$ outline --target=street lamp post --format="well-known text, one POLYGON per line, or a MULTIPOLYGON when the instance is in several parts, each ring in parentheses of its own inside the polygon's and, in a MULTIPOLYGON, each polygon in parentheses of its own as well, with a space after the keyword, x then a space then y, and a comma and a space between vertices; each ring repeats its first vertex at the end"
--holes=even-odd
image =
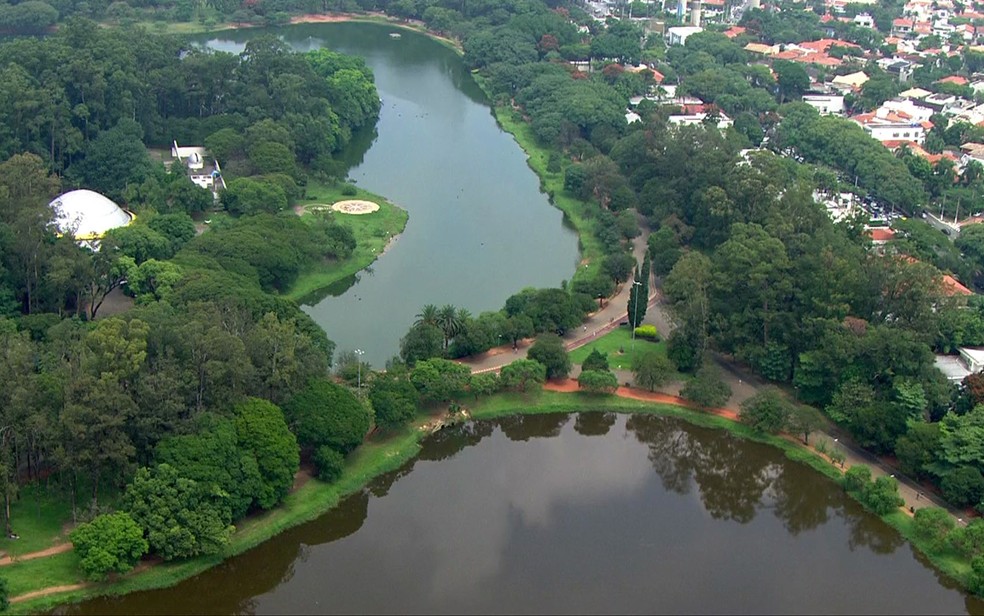
POLYGON ((353 352, 358 356, 357 365, 357 389, 361 397, 361 358, 364 353, 364 351, 360 349, 357 349, 353 352))
MULTIPOLYGON (((630 346, 632 351, 634 351, 634 343, 636 326, 634 324, 634 320, 637 315, 637 308, 639 296, 638 289, 636 292, 636 296, 633 303, 633 310, 629 320, 629 325, 631 329, 631 342, 630 346)), ((642 286, 642 282, 634 279, 633 286, 642 286)))

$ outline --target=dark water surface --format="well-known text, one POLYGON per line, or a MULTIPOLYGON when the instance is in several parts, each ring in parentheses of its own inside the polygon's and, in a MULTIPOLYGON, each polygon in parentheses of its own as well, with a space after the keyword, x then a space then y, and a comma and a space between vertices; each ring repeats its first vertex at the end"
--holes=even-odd
POLYGON ((290 531, 174 588, 88 602, 68 611, 87 614, 200 613, 810 613, 983 613, 982 604, 941 579, 892 529, 848 499, 836 485, 770 447, 737 440, 726 432, 697 428, 666 417, 589 414, 525 416, 448 428, 427 440, 418 459, 380 479, 324 517, 290 531))
POLYGON ((372 275, 365 272, 308 301, 314 304, 305 308, 342 350, 364 349, 366 361, 379 368, 398 352, 398 343, 424 304, 454 304, 474 313, 502 308, 507 297, 527 286, 554 287, 573 276, 579 257, 576 234, 562 222, 562 215, 539 190, 539 178, 527 167, 525 154, 510 136, 498 127, 486 99, 454 51, 419 34, 371 24, 302 24, 273 30, 242 30, 200 39, 212 48, 239 53, 248 39, 264 32, 275 32, 301 52, 325 47, 364 58, 374 73, 383 108, 375 132, 359 135, 344 156, 358 185, 386 197, 410 213, 409 225, 387 254, 372 266, 372 275), (401 31, 400 39, 388 36, 401 31))

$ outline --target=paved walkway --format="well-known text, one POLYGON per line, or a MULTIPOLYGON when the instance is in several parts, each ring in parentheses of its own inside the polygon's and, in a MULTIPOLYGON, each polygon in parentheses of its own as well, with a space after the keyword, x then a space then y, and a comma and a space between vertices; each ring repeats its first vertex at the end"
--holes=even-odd
MULTIPOLYGON (((607 300, 604 306, 587 317, 581 328, 569 331, 563 337, 568 351, 578 348, 618 327, 621 322, 627 319, 629 298, 632 285, 630 281, 620 285, 613 296, 607 300)), ((510 344, 494 348, 483 354, 459 360, 470 367, 473 373, 496 371, 515 360, 526 358, 532 339, 520 341, 516 350, 510 344)), ((633 256, 638 264, 644 258, 647 248, 645 232, 633 240, 633 256)), ((652 283, 648 305, 651 309, 658 304, 659 294, 652 283)), ((651 322, 648 312, 644 322, 651 322)))

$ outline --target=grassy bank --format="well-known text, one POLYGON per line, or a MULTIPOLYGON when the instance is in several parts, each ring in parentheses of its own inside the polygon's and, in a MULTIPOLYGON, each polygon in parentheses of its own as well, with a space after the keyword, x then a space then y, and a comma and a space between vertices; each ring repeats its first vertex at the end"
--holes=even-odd
MULTIPOLYGON (((235 555, 243 553, 287 529, 317 518, 332 508, 345 496, 361 489, 372 479, 397 468, 418 453, 420 440, 426 434, 415 425, 382 439, 367 442, 349 457, 342 479, 331 485, 313 479, 291 495, 276 509, 241 521, 227 548, 220 554, 174 563, 163 563, 110 582, 95 584, 83 589, 30 600, 12 605, 13 613, 33 613, 50 609, 56 605, 102 595, 118 595, 143 590, 168 587, 210 568, 235 555)), ((9 580, 11 597, 44 588, 82 582, 76 554, 70 553, 13 564, 0 570, 0 574, 9 580)))
MULTIPOLYGON (((142 20, 134 21, 133 25, 145 28, 151 32, 163 34, 212 34, 224 31, 257 28, 280 28, 292 25, 306 23, 332 23, 352 21, 398 26, 413 30, 419 30, 410 25, 397 22, 381 14, 331 13, 331 20, 318 19, 321 15, 309 16, 293 16, 291 23, 269 26, 232 22, 222 22, 207 25, 199 21, 191 22, 179 22, 142 20)), ((107 27, 118 27, 123 24, 111 22, 104 22, 100 25, 107 27)))
MULTIPOLYGON (((62 603, 104 594, 122 594, 135 591, 170 586, 251 548, 287 529, 316 518, 332 508, 346 495, 360 490, 375 477, 398 468, 419 452, 421 440, 427 433, 419 428, 428 418, 421 417, 415 425, 382 439, 375 439, 363 445, 350 458, 340 482, 329 485, 313 479, 287 498, 279 508, 242 522, 226 550, 220 555, 174 564, 160 564, 111 583, 93 585, 84 589, 31 600, 14 605, 13 609, 16 613, 41 611, 62 603)), ((813 452, 788 439, 761 433, 725 418, 680 407, 609 396, 543 391, 529 394, 501 394, 467 404, 473 419, 490 419, 522 414, 565 413, 585 411, 650 414, 678 418, 697 426, 726 430, 740 438, 777 447, 790 459, 807 465, 831 480, 841 483, 842 472, 813 452)), ((11 565, 3 573, 10 581, 13 596, 45 587, 80 582, 77 559, 72 553, 11 565)), ((956 580, 963 580, 970 567, 955 553, 932 554, 913 537, 911 519, 900 511, 882 518, 922 551, 940 571, 956 580)))
MULTIPOLYGON (((144 28, 151 32, 162 34, 191 35, 206 34, 216 34, 225 31, 259 28, 283 28, 293 25, 308 24, 353 22, 394 27, 404 30, 415 32, 428 36, 437 42, 458 52, 462 52, 460 43, 427 29, 424 23, 412 20, 408 21, 387 16, 381 13, 331 13, 321 14, 293 15, 289 23, 271 26, 232 22, 224 22, 207 25, 201 22, 178 22, 143 20, 134 21, 133 25, 144 28)), ((110 22, 102 22, 103 27, 119 27, 123 24, 110 22)))
POLYGON ((382 197, 361 189, 354 195, 342 195, 342 185, 335 186, 310 182, 307 188, 307 194, 301 205, 331 204, 341 200, 356 199, 374 202, 381 207, 378 211, 363 215, 335 214, 336 220, 352 229, 356 239, 356 248, 348 259, 336 262, 313 264, 301 273, 286 295, 292 299, 299 300, 363 270, 374 262, 384 251, 389 242, 403 232, 408 220, 408 214, 382 197))

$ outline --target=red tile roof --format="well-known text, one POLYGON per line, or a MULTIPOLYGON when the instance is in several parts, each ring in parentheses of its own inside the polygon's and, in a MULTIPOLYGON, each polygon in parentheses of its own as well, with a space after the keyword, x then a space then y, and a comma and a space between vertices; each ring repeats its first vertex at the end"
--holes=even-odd
POLYGON ((826 52, 830 47, 835 45, 843 47, 856 48, 860 49, 859 45, 845 41, 835 39, 826 38, 815 41, 811 41, 800 43, 798 46, 818 52, 826 52))
MULTIPOLYGON (((967 296, 975 294, 971 290, 958 281, 953 276, 941 272, 941 290, 944 295, 951 297, 958 295, 967 296)), ((918 259, 904 254, 901 258, 907 262, 912 263, 919 263, 918 259)))
POLYGON ((891 228, 876 227, 869 229, 868 234, 874 242, 886 242, 894 239, 895 233, 891 228))
POLYGON ((937 80, 936 83, 950 83, 958 85, 967 85, 969 82, 967 78, 960 76, 956 75, 953 75, 937 80))
POLYGON ((944 294, 948 296, 964 295, 965 296, 973 295, 973 292, 950 275, 944 274, 942 278, 943 290, 944 294))

